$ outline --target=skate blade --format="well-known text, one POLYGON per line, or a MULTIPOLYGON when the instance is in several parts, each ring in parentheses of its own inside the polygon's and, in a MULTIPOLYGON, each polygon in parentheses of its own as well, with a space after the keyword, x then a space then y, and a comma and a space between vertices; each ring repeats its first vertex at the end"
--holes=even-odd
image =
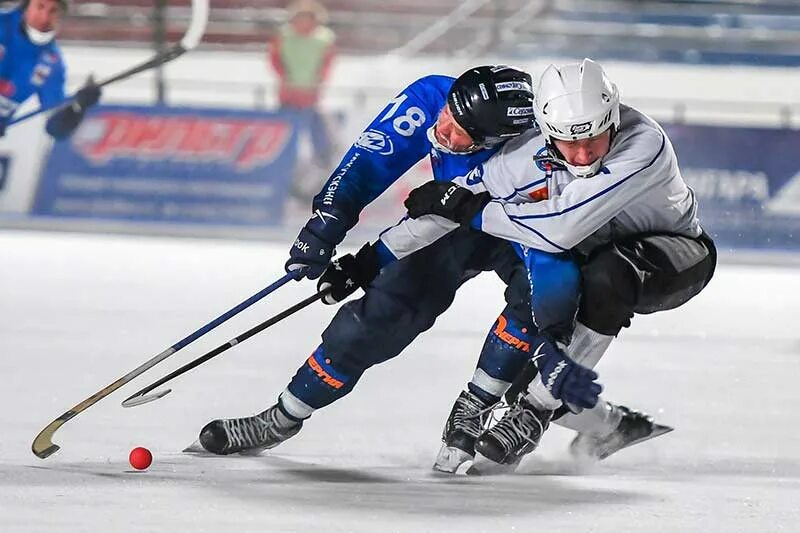
POLYGON ((443 444, 438 454, 433 466, 433 470, 440 473, 456 475, 465 475, 472 464, 474 457, 462 450, 458 448, 447 446, 443 444))
POLYGON ((675 429, 669 426, 658 424, 654 424, 652 432, 648 435, 635 440, 631 441, 621 448, 619 449, 624 449, 632 446, 652 439, 673 431, 675 429))
POLYGON ((622 447, 604 452, 597 457, 597 460, 603 460, 616 453, 622 450, 643 442, 653 439, 673 431, 675 428, 668 426, 654 423, 653 430, 650 434, 627 443, 622 447))
POLYGON ((497 463, 487 458, 478 452, 476 452, 475 459, 473 463, 467 471, 467 476, 493 476, 513 473, 519 464, 503 464, 497 463))
POLYGON ((182 450, 182 453, 190 454, 195 455, 203 455, 210 456, 214 455, 203 448, 198 439, 188 446, 182 450))
POLYGON ((182 453, 198 456, 211 457, 223 457, 239 455, 244 456, 259 456, 266 448, 262 447, 245 450, 228 454, 217 454, 210 452, 204 448, 202 446, 199 440, 195 440, 192 444, 182 450, 182 453))

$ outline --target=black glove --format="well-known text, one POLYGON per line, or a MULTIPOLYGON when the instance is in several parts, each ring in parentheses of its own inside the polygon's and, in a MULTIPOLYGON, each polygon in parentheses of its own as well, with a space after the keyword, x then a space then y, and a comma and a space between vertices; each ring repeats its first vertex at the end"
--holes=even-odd
POLYGON ((461 224, 468 224, 491 200, 491 195, 487 192, 475 194, 469 190, 451 182, 439 181, 430 181, 411 191, 404 203, 410 217, 415 218, 431 214, 438 215, 461 224))
POLYGON ((83 87, 77 91, 73 98, 74 103, 73 105, 77 104, 78 108, 76 111, 84 111, 98 102, 102 92, 101 87, 96 84, 91 76, 90 76, 83 87))
POLYGON ((377 254, 372 246, 368 242, 355 255, 347 254, 332 261, 320 278, 317 286, 319 291, 331 288, 330 292, 321 300, 326 304, 335 304, 343 300, 352 294, 359 288, 364 288, 371 283, 378 274, 380 269, 377 254))
POLYGON ((101 94, 101 89, 90 76, 85 84, 74 96, 71 103, 55 112, 48 120, 46 126, 46 131, 52 136, 57 139, 63 139, 72 134, 74 130, 78 127, 83 118, 87 108, 97 103, 101 94))
POLYGON ((289 253, 290 257, 284 266, 287 272, 305 267, 305 276, 312 280, 318 278, 329 264, 337 246, 345 237, 347 227, 344 216, 335 211, 325 212, 318 209, 301 230, 289 253))

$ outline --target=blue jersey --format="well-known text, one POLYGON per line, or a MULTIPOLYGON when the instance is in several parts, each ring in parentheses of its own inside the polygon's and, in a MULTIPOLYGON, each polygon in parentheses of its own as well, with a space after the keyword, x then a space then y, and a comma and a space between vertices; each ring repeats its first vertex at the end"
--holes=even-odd
POLYGON ((41 45, 35 44, 28 39, 23 27, 23 11, 18 8, 7 11, 0 11, 0 123, 5 123, 11 118, 18 106, 31 96, 36 93, 42 106, 50 106, 60 103, 64 98, 65 69, 63 59, 59 48, 54 41, 41 45))
POLYGON ((427 131, 433 127, 440 112, 446 104, 448 93, 455 79, 447 76, 431 75, 419 79, 405 89, 386 106, 361 134, 331 175, 320 193, 314 199, 312 208, 327 212, 334 211, 344 218, 346 230, 355 225, 361 211, 415 164, 426 156, 431 157, 434 180, 450 180, 457 176, 465 174, 488 159, 499 148, 483 149, 471 154, 450 154, 436 150, 428 138, 427 131))

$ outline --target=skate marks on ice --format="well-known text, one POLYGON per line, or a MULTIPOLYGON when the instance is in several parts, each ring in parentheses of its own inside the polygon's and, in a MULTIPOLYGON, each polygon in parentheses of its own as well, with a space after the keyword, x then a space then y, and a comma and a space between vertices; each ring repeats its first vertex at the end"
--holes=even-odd
MULTIPOLYGON (((543 477, 536 480, 512 477, 488 482, 460 477, 443 477, 432 472, 429 466, 413 468, 392 465, 342 466, 331 464, 331 458, 269 454, 258 458, 241 457, 237 460, 256 462, 266 482, 252 484, 242 489, 239 483, 226 483, 225 491, 242 498, 252 498, 255 502, 268 497, 272 502, 283 501, 287 505, 314 508, 324 507, 361 512, 407 512, 419 515, 439 516, 456 514, 460 516, 505 516, 538 512, 553 512, 574 506, 578 507, 592 504, 627 503, 648 498, 640 493, 582 487, 580 483, 573 483, 569 480, 543 477)), ((202 462, 213 461, 222 466, 228 458, 209 459, 205 457, 202 462)))
POLYGON ((436 475, 428 468, 387 465, 365 466, 338 466, 329 464, 330 457, 267 455, 256 457, 233 455, 223 457, 176 454, 157 454, 157 460, 147 472, 134 472, 126 462, 93 460, 35 465, 0 464, 0 485, 51 488, 77 486, 100 493, 125 489, 174 490, 180 487, 207 492, 209 501, 232 499, 257 505, 268 500, 274 506, 314 509, 325 508, 343 511, 404 512, 428 516, 457 514, 461 516, 509 516, 561 511, 588 505, 629 504, 651 499, 646 493, 588 486, 579 480, 543 475, 535 478, 528 476, 508 476, 486 479, 436 475))

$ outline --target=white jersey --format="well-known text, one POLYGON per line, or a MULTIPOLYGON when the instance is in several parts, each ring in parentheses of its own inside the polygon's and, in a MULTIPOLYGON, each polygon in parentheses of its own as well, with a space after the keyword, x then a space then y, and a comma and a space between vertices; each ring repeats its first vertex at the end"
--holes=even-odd
MULTIPOLYGON (((545 140, 539 131, 532 130, 508 142, 497 154, 465 176, 457 177, 452 181, 475 192, 488 191, 493 198, 473 224, 485 232, 535 249, 555 253, 575 248, 587 252, 599 245, 628 235, 651 232, 670 233, 696 237, 702 232, 697 216, 697 203, 693 192, 682 179, 674 150, 666 134, 655 121, 633 108, 622 105, 620 127, 598 174, 590 178, 576 178, 563 167, 546 165, 535 157, 545 153, 545 140)), ((427 245, 456 228, 458 224, 434 215, 429 215, 416 219, 406 219, 381 235, 381 241, 396 257, 401 258, 427 245)))

